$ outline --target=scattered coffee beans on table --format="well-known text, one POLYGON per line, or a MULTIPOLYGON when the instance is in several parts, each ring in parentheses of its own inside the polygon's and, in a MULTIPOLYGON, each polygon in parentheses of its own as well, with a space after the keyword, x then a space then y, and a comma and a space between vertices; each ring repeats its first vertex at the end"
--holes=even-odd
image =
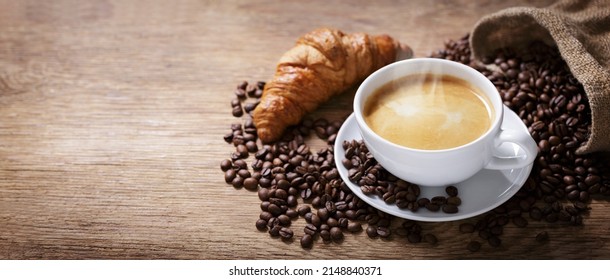
MULTIPOLYGON (((610 162, 599 154, 579 155, 575 152, 586 140, 590 129, 591 115, 586 95, 582 87, 572 75, 556 49, 542 44, 533 44, 524 54, 502 49, 495 56, 478 61, 472 60, 467 35, 461 39, 447 41, 444 48, 431 56, 457 61, 471 66, 487 76, 498 89, 505 104, 521 118, 539 147, 539 153, 529 178, 516 195, 500 206, 487 213, 461 223, 456 231, 474 237, 463 248, 474 253, 480 250, 484 243, 493 248, 504 244, 500 238, 507 224, 517 228, 527 227, 530 222, 562 223, 566 225, 581 225, 593 195, 610 195, 610 162)), ((347 233, 358 233, 364 230, 369 238, 403 238, 410 243, 425 242, 433 246, 439 242, 434 233, 424 233, 419 222, 397 218, 371 207, 354 195, 340 177, 334 159, 334 142, 342 121, 305 118, 299 125, 289 128, 282 139, 272 144, 262 145, 257 137, 251 114, 260 101, 265 82, 249 83, 245 81, 237 86, 231 103, 232 115, 242 120, 231 125, 231 131, 223 137, 226 142, 234 145, 235 150, 219 164, 227 183, 235 188, 256 190, 261 201, 259 217, 254 218, 256 228, 284 241, 289 241, 296 237, 303 248, 312 248, 315 242, 341 242, 347 233), (323 139, 329 145, 318 151, 312 151, 305 141, 312 137, 323 139), (293 231, 290 224, 299 217, 307 221, 302 231, 293 231)), ((409 211, 443 211, 447 213, 458 213, 461 202, 458 188, 451 186, 446 187, 447 196, 429 198, 419 197, 419 187, 399 179, 386 171, 374 159, 361 141, 347 141, 341 144, 347 157, 340 162, 349 170, 349 179, 360 187, 364 193, 381 197, 386 202, 409 211)), ((531 234, 536 242, 545 243, 553 233, 543 232, 531 234)))

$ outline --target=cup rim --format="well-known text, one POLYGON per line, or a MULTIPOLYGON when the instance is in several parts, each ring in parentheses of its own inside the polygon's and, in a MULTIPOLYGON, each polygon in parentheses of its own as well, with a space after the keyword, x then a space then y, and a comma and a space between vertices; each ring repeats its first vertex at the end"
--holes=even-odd
MULTIPOLYGON (((460 150, 476 144, 489 136, 492 132, 497 130, 500 126, 504 108, 501 98, 497 89, 490 80, 477 70, 467 65, 449 60, 437 58, 413 58, 394 62, 383 67, 377 70, 370 75, 361 83, 356 92, 353 105, 353 111, 360 129, 364 129, 368 134, 373 136, 378 141, 396 148, 414 152, 435 154, 444 153, 460 150), (492 94, 488 94, 485 89, 480 88, 490 100, 491 105, 494 110, 494 119, 489 129, 484 133, 474 140, 459 146, 443 149, 428 150, 422 149, 412 148, 396 144, 382 137, 370 128, 362 115, 362 111, 365 100, 363 100, 364 88, 375 79, 377 79, 393 69, 397 67, 403 67, 404 64, 422 63, 422 62, 451 65, 449 67, 455 67, 479 77, 485 86, 493 91, 492 94), (496 99, 496 102, 490 99, 496 99)), ((423 71, 414 71, 409 74, 427 73, 423 71)), ((389 80, 383 83, 384 84, 390 81, 389 80)), ((368 91, 374 91, 374 89, 368 91)))

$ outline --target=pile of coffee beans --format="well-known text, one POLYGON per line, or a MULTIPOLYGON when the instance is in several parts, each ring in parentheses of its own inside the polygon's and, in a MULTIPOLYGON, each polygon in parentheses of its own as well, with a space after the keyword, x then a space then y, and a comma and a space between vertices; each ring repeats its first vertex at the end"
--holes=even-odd
MULTIPOLYGON (((353 194, 341 178, 335 164, 334 155, 334 141, 343 121, 329 121, 323 118, 315 119, 305 118, 299 125, 289 128, 281 140, 271 144, 262 144, 257 139, 256 131, 252 119, 252 111, 260 101, 260 93, 266 83, 258 82, 253 90, 248 82, 243 82, 236 87, 235 96, 231 103, 234 112, 245 102, 244 108, 249 108, 249 104, 256 104, 246 111, 241 123, 231 124, 231 131, 224 136, 225 141, 234 145, 235 151, 231 153, 230 158, 221 161, 220 166, 225 176, 225 182, 238 189, 243 188, 257 192, 260 200, 261 212, 255 224, 256 228, 287 242, 297 236, 303 248, 311 248, 316 240, 320 239, 324 242, 342 242, 345 233, 360 233, 365 225, 367 234, 372 238, 388 238, 392 235, 391 225, 393 217, 370 206, 353 194), (312 137, 322 139, 328 146, 313 152, 305 140, 312 137), (292 220, 302 217, 307 222, 301 233, 295 233, 291 228, 292 220), (239 107, 234 104, 240 102, 239 107)), ((425 201, 411 201, 413 196, 416 200, 419 195, 418 187, 395 178, 377 164, 363 144, 358 142, 346 142, 343 144, 352 158, 350 168, 371 167, 361 170, 369 180, 363 180, 367 187, 375 188, 380 195, 386 197, 388 202, 394 202, 405 207, 415 211, 420 206, 438 211, 441 207, 446 212, 457 212, 457 204, 446 203, 452 200, 459 201, 456 188, 448 188, 449 197, 440 197, 425 201), (355 157, 371 159, 361 164, 355 157), (379 174, 380 178, 372 178, 374 174, 379 174), (357 145, 350 150, 349 145, 357 145)), ((436 244, 437 238, 431 234, 423 234, 420 226, 411 220, 396 233, 414 243, 423 241, 436 244)))
POLYGON ((378 164, 362 140, 359 141, 353 140, 343 142, 342 146, 345 152, 345 158, 341 160, 343 165, 348 171, 348 179, 358 185, 363 193, 369 195, 377 195, 388 204, 394 205, 401 209, 407 209, 414 212, 421 208, 425 208, 430 211, 435 212, 441 210, 446 213, 451 214, 457 213, 461 200, 458 196, 458 189, 454 186, 445 187, 448 197, 442 196, 437 196, 430 198, 419 198, 421 190, 419 186, 403 180, 396 177, 378 164))
MULTIPOLYGON (((506 106, 517 113, 527 127, 534 140, 538 143, 539 152, 531 173, 526 183, 515 196, 480 219, 474 227, 482 239, 486 239, 491 246, 499 245, 493 236, 499 236, 503 231, 498 228, 511 221, 516 227, 527 227, 528 220, 577 225, 583 225, 583 216, 589 209, 588 205, 592 195, 610 195, 610 170, 608 162, 601 154, 579 155, 576 151, 585 142, 590 131, 591 115, 587 97, 582 86, 572 75, 556 48, 538 42, 534 43, 525 50, 500 50, 492 57, 485 58, 481 61, 471 60, 471 53, 467 35, 459 40, 446 42, 445 49, 436 52, 432 56, 456 61, 469 65, 484 74, 497 88, 506 106)), ((548 238, 548 232, 540 232, 535 239, 544 243, 548 238)), ((477 247, 469 245, 469 249, 477 247)))
MULTIPOLYGON (((487 213, 460 225, 456 232, 467 234, 478 233, 477 240, 470 240, 464 249, 474 252, 480 250, 484 241, 491 247, 501 247, 504 226, 511 223, 516 227, 527 227, 529 221, 543 221, 568 225, 582 225, 593 195, 610 195, 610 167, 600 154, 580 155, 575 152, 587 139, 591 122, 591 114, 586 95, 582 87, 572 75, 556 49, 542 44, 534 44, 524 53, 501 50, 494 56, 478 61, 471 59, 470 47, 466 36, 458 40, 447 41, 444 48, 431 56, 457 61, 471 66, 487 76, 499 90, 505 105, 518 114, 539 146, 539 153, 529 178, 517 194, 502 205, 487 213)), ((339 175, 334 158, 334 142, 342 121, 306 118, 299 124, 288 129, 281 140, 271 144, 262 144, 257 137, 251 114, 260 101, 265 84, 242 82, 237 86, 231 101, 232 115, 240 119, 223 138, 226 142, 234 145, 235 149, 220 165, 227 183, 237 189, 242 188, 258 192, 261 211, 255 223, 256 228, 286 242, 298 237, 303 248, 311 248, 317 240, 340 243, 346 234, 364 231, 371 238, 404 238, 411 243, 425 242, 434 245, 439 241, 434 234, 423 232, 420 223, 397 218, 373 208, 353 194, 339 175), (324 140, 328 146, 314 152, 306 142, 315 137, 324 140), (293 221, 300 217, 307 222, 302 230, 294 231, 291 227, 293 221)), ((418 186, 396 178, 377 163, 360 140, 341 143, 347 157, 340 162, 349 170, 349 179, 360 187, 365 194, 377 195, 389 204, 412 211, 443 211, 447 213, 457 213, 461 203, 456 186, 446 187, 447 196, 421 198, 418 186)), ((543 231, 534 236, 537 241, 543 243, 548 241, 550 233, 543 231)))

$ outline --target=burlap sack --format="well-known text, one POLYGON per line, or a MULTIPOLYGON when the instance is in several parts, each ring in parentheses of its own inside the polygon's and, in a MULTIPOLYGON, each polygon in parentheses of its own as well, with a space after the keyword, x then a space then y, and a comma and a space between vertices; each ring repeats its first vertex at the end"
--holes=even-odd
POLYGON ((610 0, 564 0, 545 8, 519 7, 506 9, 482 18, 476 25, 471 35, 471 45, 475 58, 481 58, 491 54, 499 48, 510 47, 518 49, 528 45, 535 40, 541 40, 551 45, 556 45, 573 74, 583 85, 589 100, 592 113, 592 128, 587 143, 576 151, 581 154, 599 151, 610 151, 610 0))

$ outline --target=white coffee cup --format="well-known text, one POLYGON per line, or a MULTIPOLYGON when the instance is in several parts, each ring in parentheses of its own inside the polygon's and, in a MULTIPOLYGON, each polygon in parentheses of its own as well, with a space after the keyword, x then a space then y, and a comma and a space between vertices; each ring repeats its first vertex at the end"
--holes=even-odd
POLYGON ((356 93, 354 103, 354 114, 363 139, 369 150, 378 162, 392 174, 404 180, 423 186, 445 186, 461 182, 471 177, 483 169, 504 170, 522 168, 532 163, 537 155, 537 145, 527 131, 509 130, 502 130, 502 125, 505 107, 496 88, 486 77, 476 70, 468 66, 448 60, 431 58, 414 58, 393 63, 378 70, 371 75, 361 84, 356 93), (493 118, 490 128, 482 135, 472 142, 453 148, 437 150, 425 150, 410 148, 392 143, 375 133, 367 124, 363 116, 363 111, 368 97, 385 84, 389 82, 413 74, 426 74, 449 75, 465 80, 478 89, 485 95, 493 108, 493 118), (496 155, 499 146, 504 143, 513 143, 522 151, 519 156, 504 157, 496 155))

